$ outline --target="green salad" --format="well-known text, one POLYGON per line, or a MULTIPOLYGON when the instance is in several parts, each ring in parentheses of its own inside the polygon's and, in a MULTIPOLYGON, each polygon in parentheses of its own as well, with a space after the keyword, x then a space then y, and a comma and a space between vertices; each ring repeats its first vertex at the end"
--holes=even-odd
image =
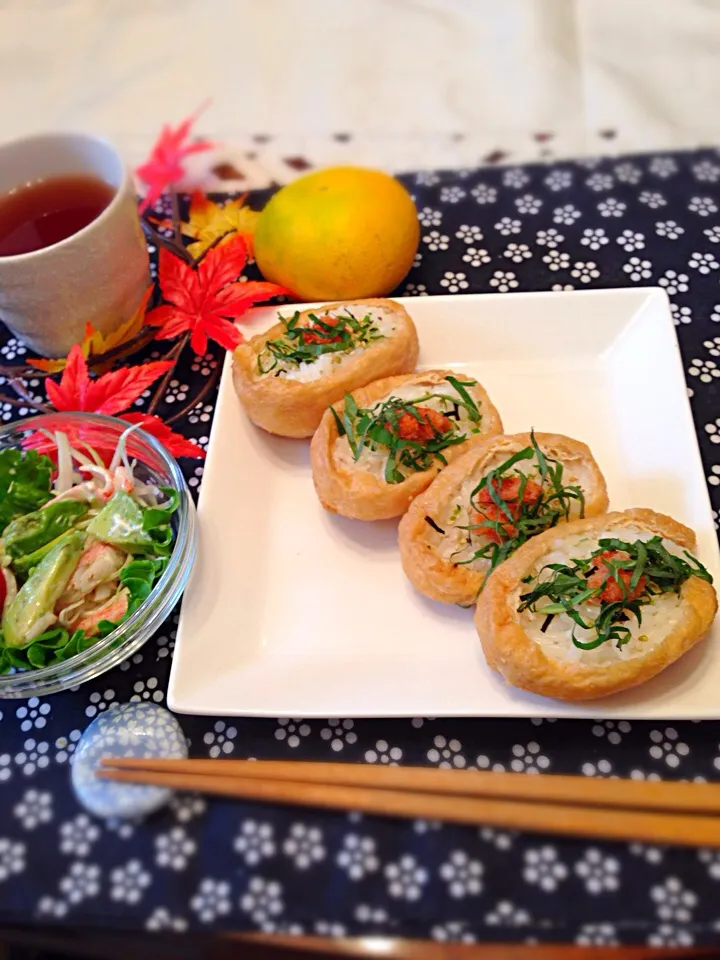
POLYGON ((170 518, 180 502, 176 489, 141 482, 135 475, 136 462, 130 462, 125 447, 130 428, 122 434, 108 466, 95 448, 83 443, 78 450, 62 431, 47 435, 57 450, 54 458, 34 450, 4 449, 0 456, 0 675, 15 669, 37 669, 60 662, 84 650, 118 626, 147 598, 168 562, 174 537, 170 518))

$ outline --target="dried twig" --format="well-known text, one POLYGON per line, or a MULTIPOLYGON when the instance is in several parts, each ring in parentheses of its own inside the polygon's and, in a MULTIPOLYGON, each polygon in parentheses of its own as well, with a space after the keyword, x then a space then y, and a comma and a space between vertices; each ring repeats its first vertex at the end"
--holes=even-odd
POLYGON ((190 333, 188 332, 175 344, 163 359, 173 362, 173 366, 168 370, 159 383, 154 393, 147 410, 147 414, 154 414, 161 401, 169 383, 175 372, 177 361, 180 355, 190 339, 190 333))
POLYGON ((221 371, 221 365, 219 362, 218 365, 212 372, 197 395, 171 416, 164 419, 166 424, 170 425, 180 419, 191 411, 196 406, 203 401, 216 385, 221 371))

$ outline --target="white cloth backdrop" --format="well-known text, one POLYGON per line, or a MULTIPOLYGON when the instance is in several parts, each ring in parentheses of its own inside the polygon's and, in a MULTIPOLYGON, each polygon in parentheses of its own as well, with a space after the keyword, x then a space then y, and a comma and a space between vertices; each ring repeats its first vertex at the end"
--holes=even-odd
POLYGON ((297 174, 283 159, 302 155, 315 164, 351 159, 396 169, 474 165, 488 157, 503 161, 720 143, 720 49, 720 2, 714 0, 241 0, 0 0, 0 140, 47 128, 93 129, 116 140, 132 161, 140 160, 164 120, 177 121, 209 95, 213 100, 198 129, 222 142, 221 159, 235 160, 249 186, 287 178, 297 174), (268 143, 252 141, 262 133, 273 137, 268 143), (337 133, 352 133, 350 141, 333 139, 337 133))

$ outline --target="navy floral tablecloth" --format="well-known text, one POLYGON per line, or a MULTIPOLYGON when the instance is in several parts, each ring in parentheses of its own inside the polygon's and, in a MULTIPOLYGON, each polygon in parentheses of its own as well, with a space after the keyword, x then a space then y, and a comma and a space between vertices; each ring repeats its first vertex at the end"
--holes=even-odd
MULTIPOLYGON (((177 931, 239 929, 330 935, 382 934, 464 941, 565 941, 589 944, 691 945, 720 941, 720 851, 585 842, 419 821, 408 822, 181 796, 145 823, 103 822, 83 813, 71 794, 68 769, 76 743, 90 720, 114 702, 145 700, 163 704, 178 614, 130 661, 79 689, 40 700, 0 701, 0 922, 62 924, 177 931)), ((720 504, 720 152, 711 151, 411 175, 403 178, 416 198, 423 236, 414 267, 399 293, 421 296, 444 293, 558 290, 660 284, 671 298, 711 496, 720 504)), ((720 774, 720 723, 492 720, 267 720, 179 717, 194 755, 331 760, 644 778, 716 779, 720 774)), ((168 416, 221 359, 211 353, 180 368, 160 412, 168 416)), ((198 404, 179 427, 205 446, 213 413, 212 397, 198 404)), ((23 345, 3 337, 0 364, 21 358, 23 345)), ((197 491, 203 471, 196 461, 184 461, 188 482, 197 491)), ((0 405, 1 421, 31 413, 0 405)))

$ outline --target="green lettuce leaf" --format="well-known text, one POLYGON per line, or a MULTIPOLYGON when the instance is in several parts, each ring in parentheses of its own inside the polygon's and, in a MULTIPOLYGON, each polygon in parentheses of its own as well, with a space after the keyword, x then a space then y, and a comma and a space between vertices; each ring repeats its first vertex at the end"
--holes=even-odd
POLYGON ((51 477, 53 469, 52 461, 46 455, 40 455, 34 450, 22 451, 15 449, 0 450, 0 532, 4 530, 11 521, 38 508, 51 499, 51 477))

